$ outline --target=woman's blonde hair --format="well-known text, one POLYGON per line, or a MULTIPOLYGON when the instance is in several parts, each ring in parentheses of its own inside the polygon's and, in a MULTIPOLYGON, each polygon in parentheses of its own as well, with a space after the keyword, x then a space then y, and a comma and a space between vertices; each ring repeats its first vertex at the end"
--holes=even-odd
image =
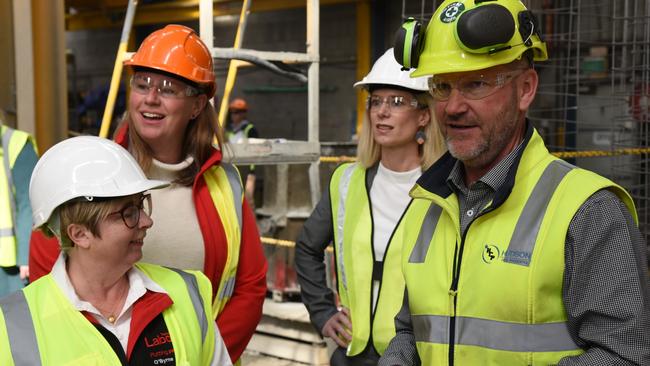
MULTIPOLYGON (((224 134, 223 129, 218 122, 218 116, 212 104, 208 101, 198 116, 190 121, 186 128, 183 138, 181 156, 185 157, 189 155, 193 157, 193 163, 189 166, 180 172, 178 178, 173 182, 185 186, 191 186, 202 165, 208 160, 213 153, 214 147, 213 143, 215 136, 217 140, 217 149, 223 150, 224 134)), ((115 131, 119 131, 123 124, 128 124, 128 149, 146 174, 152 165, 153 152, 138 134, 128 112, 127 112, 119 127, 115 131)))
MULTIPOLYGON (((429 110, 430 120, 423 130, 426 138, 423 144, 419 146, 419 151, 422 170, 428 169, 446 150, 444 140, 434 114, 433 107, 434 103, 432 97, 427 93, 418 93, 414 95, 420 104, 429 110)), ((380 161, 381 157, 381 146, 375 142, 370 124, 370 117, 368 109, 361 129, 357 151, 357 161, 366 169, 372 167, 380 161)))
POLYGON ((67 232, 67 227, 72 224, 76 224, 84 226, 96 237, 101 237, 99 230, 99 224, 103 220, 110 214, 115 202, 116 203, 126 202, 132 200, 131 196, 126 196, 107 199, 96 199, 89 201, 83 198, 77 198, 69 201, 56 208, 56 209, 48 222, 39 228, 46 236, 50 237, 57 236, 62 250, 67 253, 74 245, 67 232))

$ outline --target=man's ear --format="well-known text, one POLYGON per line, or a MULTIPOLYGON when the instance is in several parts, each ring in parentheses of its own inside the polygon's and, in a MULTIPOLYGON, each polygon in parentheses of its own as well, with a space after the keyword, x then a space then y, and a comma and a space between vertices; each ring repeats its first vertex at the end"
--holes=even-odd
POLYGON ((67 235, 74 244, 76 246, 86 249, 90 247, 90 239, 94 237, 90 230, 83 225, 75 224, 71 224, 67 226, 66 231, 67 235))
POLYGON ((518 79, 518 83, 519 87, 517 92, 518 94, 519 105, 519 109, 524 112, 528 110, 534 99, 535 98, 539 80, 537 72, 533 69, 527 69, 518 79))

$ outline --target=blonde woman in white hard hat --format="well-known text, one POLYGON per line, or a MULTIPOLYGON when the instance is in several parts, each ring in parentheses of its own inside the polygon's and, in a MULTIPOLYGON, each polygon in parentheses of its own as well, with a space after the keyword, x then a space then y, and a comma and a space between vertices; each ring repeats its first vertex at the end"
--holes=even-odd
POLYGON ((339 166, 332 175, 329 188, 305 224, 297 240, 296 253, 296 266, 303 299, 310 314, 312 322, 321 334, 334 340, 338 346, 331 358, 331 365, 374 365, 394 334, 393 317, 401 306, 404 286, 398 275, 401 242, 390 239, 399 232, 396 228, 410 201, 408 193, 422 172, 440 157, 444 151, 444 143, 433 117, 426 78, 411 78, 408 71, 402 71, 393 54, 393 49, 389 49, 376 61, 368 75, 353 86, 368 90, 366 118, 361 131, 356 162, 339 166), (325 249, 333 241, 336 264, 339 302, 327 285, 324 261, 325 249))
POLYGON ((111 141, 97 137, 85 136, 68 139, 50 148, 37 163, 31 179, 30 190, 34 227, 58 238, 62 251, 51 272, 24 289, 0 300, 0 365, 150 365, 165 364, 188 365, 231 365, 227 351, 212 316, 210 281, 199 271, 182 271, 138 262, 142 256, 143 240, 152 224, 149 190, 168 186, 166 182, 147 179, 134 158, 123 148, 111 141))

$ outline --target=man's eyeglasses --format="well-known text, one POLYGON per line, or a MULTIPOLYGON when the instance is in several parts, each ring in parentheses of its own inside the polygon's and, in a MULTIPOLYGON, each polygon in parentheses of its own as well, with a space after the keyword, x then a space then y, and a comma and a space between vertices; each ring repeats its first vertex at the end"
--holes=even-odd
POLYGON ((485 98, 491 95, 525 71, 521 69, 493 74, 472 74, 452 80, 437 76, 430 77, 428 81, 429 91, 435 101, 445 101, 449 99, 453 89, 455 89, 466 98, 472 100, 477 100, 485 98))
POLYGON ((410 98, 402 96, 390 96, 382 97, 374 95, 370 95, 367 100, 367 109, 371 112, 375 113, 381 110, 382 105, 386 104, 389 111, 398 113, 418 108, 423 106, 414 98, 410 98))
POLYGON ((180 98, 198 95, 200 90, 177 80, 164 78, 160 79, 158 83, 154 82, 153 78, 147 76, 135 74, 130 81, 131 90, 136 93, 142 95, 148 95, 152 89, 156 90, 158 95, 162 98, 180 98))
POLYGON ((136 203, 132 202, 118 211, 113 212, 108 214, 108 216, 117 214, 121 214, 120 215, 124 223, 129 229, 133 229, 138 225, 141 211, 144 211, 149 217, 152 212, 151 196, 147 194, 141 197, 139 202, 136 203))

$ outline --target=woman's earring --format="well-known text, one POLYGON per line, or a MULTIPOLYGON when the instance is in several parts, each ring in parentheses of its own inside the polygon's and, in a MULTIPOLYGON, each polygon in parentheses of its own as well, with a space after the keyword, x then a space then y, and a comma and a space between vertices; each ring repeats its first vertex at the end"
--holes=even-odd
POLYGON ((420 128, 416 133, 415 137, 415 141, 420 145, 424 144, 424 143, 426 140, 426 135, 423 128, 420 128))

